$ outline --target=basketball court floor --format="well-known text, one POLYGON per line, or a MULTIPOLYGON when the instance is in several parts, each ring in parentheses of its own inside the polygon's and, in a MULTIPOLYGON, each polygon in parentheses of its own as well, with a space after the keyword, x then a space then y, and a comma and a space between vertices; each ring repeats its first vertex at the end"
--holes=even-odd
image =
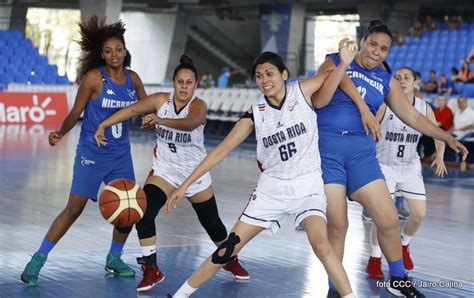
MULTIPOLYGON (((101 217, 96 203, 89 203, 83 214, 50 254, 48 261, 41 271, 38 288, 27 288, 19 279, 22 270, 39 245, 53 219, 65 206, 70 186, 75 149, 80 127, 76 126, 55 148, 47 145, 47 135, 52 128, 37 126, 30 127, 10 125, 0 127, 0 297, 165 297, 167 293, 174 292, 202 261, 214 251, 215 247, 199 223, 190 204, 184 201, 170 214, 160 213, 157 220, 158 242, 158 262, 167 279, 148 292, 138 294, 135 289, 142 276, 135 259, 141 254, 135 230, 131 233, 122 258, 138 272, 135 278, 119 278, 107 275, 103 268, 110 243, 112 226, 101 217)), ((415 265, 415 270, 410 275, 428 297, 474 297, 474 173, 450 170, 446 179, 434 178, 432 169, 424 168, 429 200, 425 223, 411 244, 411 252, 415 265)), ((327 292, 327 276, 321 264, 314 255, 304 233, 295 230, 292 222, 288 220, 277 235, 260 234, 238 255, 252 276, 246 283, 235 282, 229 272, 223 271, 199 290, 193 297, 324 297, 327 292)), ((221 217, 229 230, 243 209, 259 175, 255 160, 255 151, 252 145, 246 144, 239 148, 226 160, 211 172, 221 217)), ((344 264, 356 293, 360 297, 390 297, 379 281, 367 279, 364 270, 369 253, 368 240, 368 224, 361 220, 361 207, 356 203, 350 203, 349 213, 350 227, 347 238, 344 264)), ((131 139, 137 181, 142 185, 150 168, 154 138, 154 134, 133 131, 131 139)), ((212 141, 207 143, 211 149, 218 141, 212 141)), ((383 269, 388 277, 388 269, 385 262, 383 269)))

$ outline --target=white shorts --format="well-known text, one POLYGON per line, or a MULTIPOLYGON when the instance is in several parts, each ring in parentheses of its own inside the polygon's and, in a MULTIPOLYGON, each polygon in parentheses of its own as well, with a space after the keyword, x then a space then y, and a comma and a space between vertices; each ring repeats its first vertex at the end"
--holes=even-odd
POLYGON ((257 186, 253 193, 250 197, 247 205, 239 219, 246 223, 268 229, 274 234, 278 231, 282 224, 289 215, 294 216, 294 224, 296 228, 306 217, 313 215, 317 215, 326 220, 326 211, 327 201, 324 192, 324 187, 321 175, 320 173, 315 173, 291 180, 282 180, 274 178, 262 173, 257 186))
MULTIPOLYGON (((185 172, 178 169, 171 169, 163 167, 164 166, 158 167, 156 164, 156 159, 154 159, 153 164, 151 175, 163 178, 166 181, 174 187, 178 188, 191 173, 185 172)), ((186 197, 191 197, 207 189, 212 184, 212 180, 209 172, 207 172, 191 185, 187 190, 185 194, 186 197)))
POLYGON ((393 166, 382 164, 380 164, 383 173, 390 193, 392 197, 396 194, 400 194, 404 197, 409 199, 422 200, 426 200, 426 194, 425 187, 421 170, 422 170, 420 161, 416 161, 414 164, 406 166, 393 166))

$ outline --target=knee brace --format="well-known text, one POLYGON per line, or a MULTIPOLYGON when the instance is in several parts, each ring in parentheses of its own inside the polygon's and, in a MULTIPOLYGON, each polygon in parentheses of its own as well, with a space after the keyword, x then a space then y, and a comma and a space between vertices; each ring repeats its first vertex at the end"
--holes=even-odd
POLYGON ((211 259, 214 264, 219 264, 223 265, 226 264, 231 261, 233 253, 237 244, 240 243, 240 237, 233 232, 231 234, 230 232, 228 239, 226 240, 222 243, 220 245, 212 255, 211 259), (222 256, 218 255, 221 250, 225 250, 222 256))
POLYGON ((143 189, 146 195, 147 201, 147 208, 142 219, 136 224, 136 227, 139 239, 144 239, 152 237, 156 235, 155 219, 159 212, 166 202, 167 198, 165 193, 161 189, 155 185, 151 184, 146 184, 143 189))
POLYGON ((201 224, 204 228, 210 237, 212 241, 217 242, 223 241, 227 237, 227 233, 226 229, 219 216, 215 198, 213 195, 209 200, 199 203, 191 203, 196 213, 201 224))
POLYGON ((126 227, 119 227, 115 226, 115 229, 119 232, 123 234, 129 234, 131 231, 133 227, 133 224, 132 226, 126 227))

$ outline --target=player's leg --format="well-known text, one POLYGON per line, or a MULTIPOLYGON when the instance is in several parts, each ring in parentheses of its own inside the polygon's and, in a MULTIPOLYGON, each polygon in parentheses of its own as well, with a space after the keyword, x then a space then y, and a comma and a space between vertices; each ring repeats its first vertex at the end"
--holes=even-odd
POLYGON ((49 253, 81 214, 88 201, 89 198, 95 201, 97 198, 97 193, 104 176, 103 169, 100 163, 97 163, 97 156, 79 147, 78 152, 76 156, 73 171, 73 180, 67 205, 53 221, 38 250, 26 266, 21 276, 21 280, 31 286, 36 286, 39 273, 46 260, 49 253))
POLYGON ((241 249, 253 238, 265 228, 253 225, 238 220, 232 230, 228 237, 217 249, 184 283, 173 296, 174 298, 188 297, 206 282, 212 278, 224 265, 231 261, 232 257, 238 254, 241 249))
MULTIPOLYGON (((197 193, 193 194, 189 198, 189 200, 192 204, 192 206, 196 213, 201 224, 206 231, 213 242, 218 246, 227 238, 227 231, 219 215, 213 190, 211 186, 210 186, 205 189, 197 193)), ((248 272, 240 263, 236 254, 229 263, 227 263, 223 268, 234 276, 235 279, 242 280, 247 280, 251 277, 248 272)), ((189 191, 193 191, 193 185, 187 190, 189 191)))
POLYGON ((333 250, 329 242, 326 227, 326 221, 322 216, 312 215, 307 217, 301 222, 306 232, 310 243, 315 253, 322 263, 330 279, 334 285, 337 291, 341 296, 348 297, 348 295, 352 294, 352 290, 346 273, 339 258, 333 250))
POLYGON ((139 240, 142 252, 142 257, 137 260, 141 266, 143 273, 143 278, 137 286, 137 291, 145 291, 150 289, 159 282, 163 281, 165 277, 157 265, 156 244, 156 227, 155 220, 159 212, 166 202, 168 196, 176 187, 160 176, 149 176, 144 186, 144 191, 147 198, 147 209, 143 217, 136 225, 139 240))
MULTIPOLYGON (((132 226, 128 227, 114 227, 112 237, 110 248, 106 258, 105 270, 110 273, 125 277, 131 277, 135 275, 135 271, 122 260, 121 256, 128 236, 132 229, 132 226)), ((107 184, 113 180, 118 179, 127 179, 135 181, 135 178, 132 159, 130 149, 123 152, 118 152, 108 155, 106 164, 109 170, 108 174, 104 178, 104 183, 107 184)))
MULTIPOLYGON (((382 252, 378 241, 377 232, 377 228, 375 224, 371 223, 370 236, 370 244, 371 250, 369 259, 365 270, 368 274, 368 278, 380 279, 384 279, 384 274, 382 270, 382 252)), ((385 178, 386 183, 389 191, 392 198, 395 196, 397 184, 397 172, 396 168, 388 165, 380 164, 380 167, 385 178)))

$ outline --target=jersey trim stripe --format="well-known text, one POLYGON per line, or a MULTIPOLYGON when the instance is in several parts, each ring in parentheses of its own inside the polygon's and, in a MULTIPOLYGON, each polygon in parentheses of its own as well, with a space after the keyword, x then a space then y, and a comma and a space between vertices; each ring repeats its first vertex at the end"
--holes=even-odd
POLYGON ((251 219, 252 219, 264 222, 273 222, 277 224, 280 229, 281 227, 280 223, 276 220, 266 220, 250 216, 244 213, 241 214, 243 215, 251 219))

